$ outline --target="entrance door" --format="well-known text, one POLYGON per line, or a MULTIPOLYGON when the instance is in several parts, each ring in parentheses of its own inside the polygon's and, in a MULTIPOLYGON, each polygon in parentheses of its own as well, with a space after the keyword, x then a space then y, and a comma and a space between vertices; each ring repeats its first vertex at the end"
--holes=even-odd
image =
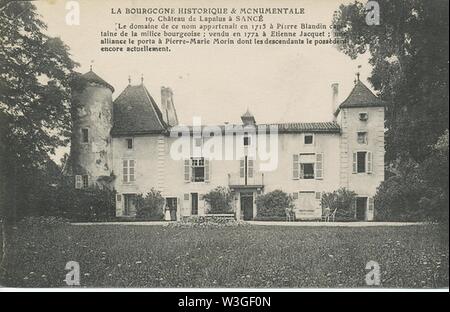
POLYGON ((167 207, 168 207, 170 214, 170 220, 172 221, 176 221, 177 203, 177 198, 175 197, 169 197, 167 198, 166 199, 167 207))
POLYGON ((191 193, 191 215, 198 215, 198 193, 191 193))
POLYGON ((241 209, 243 212, 243 216, 244 220, 252 220, 253 218, 253 194, 249 193, 250 194, 241 194, 241 209))
POLYGON ((356 200, 356 220, 361 221, 365 221, 366 219, 367 201, 367 197, 357 197, 356 200))
POLYGON ((124 199, 124 215, 127 216, 135 216, 136 214, 136 210, 135 201, 136 195, 134 194, 125 194, 123 195, 124 199))

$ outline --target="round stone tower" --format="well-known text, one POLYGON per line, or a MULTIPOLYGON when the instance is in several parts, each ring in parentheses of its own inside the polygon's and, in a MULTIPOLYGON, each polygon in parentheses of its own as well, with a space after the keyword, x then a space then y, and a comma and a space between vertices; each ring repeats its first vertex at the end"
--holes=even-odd
POLYGON ((113 114, 112 95, 114 88, 91 70, 81 76, 82 89, 74 94, 72 115, 73 123, 69 164, 71 171, 71 175, 75 176, 75 188, 85 188, 94 184, 107 185, 112 171, 111 164, 111 144, 110 131, 112 127, 113 114))

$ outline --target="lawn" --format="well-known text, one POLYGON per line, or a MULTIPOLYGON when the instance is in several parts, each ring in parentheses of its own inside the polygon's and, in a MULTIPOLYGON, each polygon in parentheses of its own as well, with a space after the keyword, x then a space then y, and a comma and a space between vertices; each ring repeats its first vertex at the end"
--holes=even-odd
POLYGON ((20 227, 15 230, 14 248, 7 262, 7 275, 0 283, 7 286, 26 287, 67 287, 64 281, 66 272, 65 266, 68 261, 79 261, 81 271, 81 287, 289 287, 365 287, 366 263, 372 260, 379 263, 381 270, 381 287, 433 288, 449 286, 448 260, 449 250, 448 232, 441 233, 435 225, 418 225, 398 227, 337 228, 320 227, 244 226, 190 228, 171 227, 156 225, 64 225, 52 227, 20 227))

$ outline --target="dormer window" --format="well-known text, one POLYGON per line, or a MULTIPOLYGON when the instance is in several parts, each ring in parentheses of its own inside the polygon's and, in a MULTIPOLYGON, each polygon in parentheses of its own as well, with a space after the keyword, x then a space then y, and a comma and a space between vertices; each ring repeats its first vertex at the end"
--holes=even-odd
POLYGON ((359 114, 359 120, 362 121, 367 121, 368 119, 368 113, 364 112, 360 113, 359 114))
POLYGON ((312 145, 314 142, 314 135, 312 134, 305 134, 304 137, 304 144, 307 145, 312 145))

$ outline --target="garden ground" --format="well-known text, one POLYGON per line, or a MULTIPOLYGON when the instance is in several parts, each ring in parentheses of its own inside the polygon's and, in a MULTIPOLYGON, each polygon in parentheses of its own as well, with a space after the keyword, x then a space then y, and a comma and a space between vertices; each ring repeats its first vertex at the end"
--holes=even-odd
POLYGON ((65 266, 68 261, 80 262, 81 278, 81 287, 249 287, 253 288, 278 287, 286 288, 313 287, 367 287, 365 281, 367 261, 377 261, 381 270, 381 287, 424 288, 449 287, 448 258, 449 253, 448 230, 442 230, 438 225, 425 225, 354 227, 321 227, 244 225, 215 227, 185 227, 154 225, 63 225, 19 226, 15 231, 14 244, 6 264, 7 272, 0 285, 16 287, 67 287, 64 281, 66 273, 65 266))

